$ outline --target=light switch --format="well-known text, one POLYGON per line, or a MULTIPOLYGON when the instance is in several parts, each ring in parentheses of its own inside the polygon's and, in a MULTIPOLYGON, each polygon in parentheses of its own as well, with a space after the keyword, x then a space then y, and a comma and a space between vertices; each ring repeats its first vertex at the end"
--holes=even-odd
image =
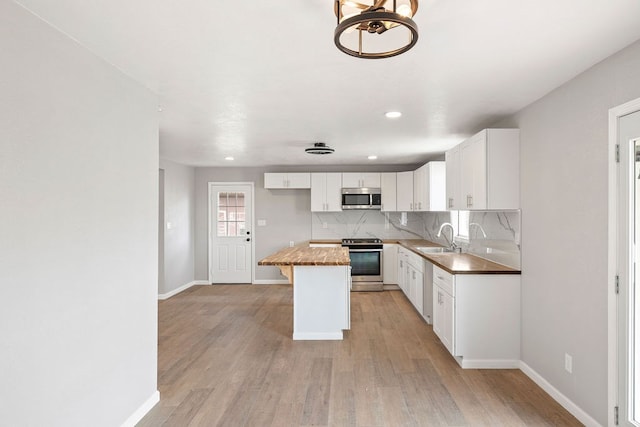
POLYGON ((266 220, 264 219, 258 219, 257 224, 259 226, 266 226, 266 220))
POLYGON ((168 230, 172 229, 173 225, 171 222, 167 222, 166 225, 167 230, 168 230))

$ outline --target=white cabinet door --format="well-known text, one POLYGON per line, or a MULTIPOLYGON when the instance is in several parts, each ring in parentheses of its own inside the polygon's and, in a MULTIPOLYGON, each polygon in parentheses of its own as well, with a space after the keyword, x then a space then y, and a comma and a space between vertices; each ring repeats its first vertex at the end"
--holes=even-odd
POLYGON ((342 186, 342 177, 340 173, 326 173, 326 197, 327 211, 333 212, 337 212, 342 211, 342 198, 341 194, 342 186))
POLYGON ((486 204, 487 189, 486 168, 487 161, 486 154, 486 131, 483 131, 463 143, 461 149, 462 187, 463 203, 464 209, 487 209, 486 204))
POLYGON ((455 299, 442 288, 434 284, 433 291, 433 299, 434 303, 433 312, 433 330, 448 351, 452 354, 454 354, 454 333, 455 299))
POLYGON ((357 188, 361 187, 360 182, 361 178, 361 174, 359 173, 342 173, 342 183, 345 188, 357 188))
POLYGON ((310 189, 310 173, 287 173, 287 188, 294 189, 310 189))
POLYGON ((423 210, 430 211, 446 211, 446 163, 443 161, 435 161, 427 163, 427 184, 423 196, 426 202, 423 210))
POLYGON ((441 288, 434 284, 433 287, 433 330, 437 337, 442 341, 443 331, 444 314, 444 310, 442 302, 442 296, 441 296, 443 292, 441 288))
POLYGON ((413 176, 413 211, 426 211, 426 199, 425 195, 427 184, 427 166, 426 164, 414 171, 413 176))
POLYGON ((449 351, 452 355, 456 355, 455 342, 455 298, 448 294, 448 293, 441 290, 443 311, 442 316, 442 335, 441 339, 443 344, 449 351))
POLYGON ((398 245, 394 244, 383 244, 383 284, 398 284, 398 245))
POLYGON ((326 210, 326 173, 311 173, 311 212, 321 212, 326 210))
POLYGON ((444 161, 434 161, 426 164, 414 171, 413 211, 442 211, 446 210, 446 166, 444 161))
POLYGON ((264 188, 269 189, 279 189, 286 188, 286 173, 264 173, 264 188))
POLYGON ((446 172, 446 198, 447 203, 446 205, 447 209, 454 210, 463 209, 461 201, 461 180, 460 149, 460 145, 459 145, 445 152, 446 172))
POLYGON ((342 183, 345 188, 381 188, 381 173, 358 173, 342 173, 342 183))
POLYGON ((311 173, 311 211, 316 212, 334 212, 342 210, 341 198, 342 178, 341 173, 311 173))
POLYGON ((415 307, 422 316, 423 314, 423 273, 414 269, 412 272, 413 279, 415 283, 414 298, 413 303, 415 307))
POLYGON ((310 173, 264 173, 264 187, 268 189, 310 189, 310 173))
POLYGON ((362 187, 371 188, 380 188, 381 186, 381 174, 379 173, 362 173, 362 178, 361 176, 362 183, 362 187))
POLYGON ((456 147, 445 153, 446 169, 447 209, 478 209, 503 210, 520 208, 519 129, 486 129, 471 137, 456 147))
POLYGON ((397 203, 396 209, 400 212, 406 212, 413 211, 413 171, 406 172, 397 172, 397 191, 396 195, 397 203))
POLYGON ((396 186, 397 184, 396 173, 381 173, 381 211, 386 212, 393 212, 397 210, 396 205, 396 193, 397 189, 396 186))
POLYGON ((407 292, 406 289, 407 287, 407 279, 406 275, 407 265, 407 255, 405 250, 399 247, 398 252, 397 277, 398 285, 406 296, 407 292))

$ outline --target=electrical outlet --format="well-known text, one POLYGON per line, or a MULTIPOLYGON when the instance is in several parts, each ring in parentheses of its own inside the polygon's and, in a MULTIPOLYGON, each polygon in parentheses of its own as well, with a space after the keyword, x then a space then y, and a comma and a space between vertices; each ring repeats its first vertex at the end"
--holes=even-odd
POLYGON ((568 373, 572 373, 572 356, 566 353, 565 354, 565 369, 568 373))
POLYGON ((289 244, 290 247, 293 247, 294 245, 294 241, 290 241, 289 244))

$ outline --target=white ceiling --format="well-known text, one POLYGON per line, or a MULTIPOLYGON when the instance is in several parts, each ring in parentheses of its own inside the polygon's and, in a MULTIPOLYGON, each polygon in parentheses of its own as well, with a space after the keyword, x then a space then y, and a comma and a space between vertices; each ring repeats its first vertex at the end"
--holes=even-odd
POLYGON ((203 166, 242 166, 330 164, 343 165, 370 164, 367 155, 377 154, 379 164, 415 164, 434 158, 463 138, 524 107, 611 54, 640 38, 640 1, 631 0, 421 0, 415 19, 421 33, 416 47, 399 57, 377 60, 355 59, 337 50, 332 39, 336 23, 332 0, 250 1, 190 0, 15 0, 158 94, 160 106, 160 156, 180 163, 203 166), (337 150, 330 156, 310 156, 302 150, 318 141, 325 142, 337 150), (383 113, 394 109, 403 112, 401 119, 387 120, 383 113), (223 160, 227 156, 236 157, 233 162, 223 160))

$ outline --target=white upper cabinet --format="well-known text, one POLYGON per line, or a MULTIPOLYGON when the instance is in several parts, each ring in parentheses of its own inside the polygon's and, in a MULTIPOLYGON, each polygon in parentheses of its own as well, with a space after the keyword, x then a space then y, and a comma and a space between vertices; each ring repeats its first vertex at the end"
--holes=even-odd
POLYGON ((519 135, 519 129, 486 129, 473 136, 446 153, 447 169, 447 205, 449 209, 477 210, 496 209, 500 210, 520 208, 519 135))
POLYGON ((264 173, 264 188, 269 189, 311 189, 311 173, 264 173))
POLYGON ((396 205, 397 181, 397 175, 394 171, 390 173, 381 173, 381 211, 386 212, 393 212, 397 211, 396 205))
POLYGON ((447 209, 452 210, 458 210, 463 209, 461 198, 461 186, 460 181, 461 177, 460 158, 460 145, 459 145, 445 152, 446 170, 446 195, 447 209))
POLYGON ((342 186, 345 188, 381 188, 381 173, 357 173, 342 173, 342 186))
POLYGON ((396 211, 401 212, 406 212, 413 211, 413 186, 414 184, 413 171, 406 172, 399 172, 396 174, 397 178, 396 186, 397 190, 396 195, 396 211))
POLYGON ((316 212, 333 212, 342 211, 341 189, 342 189, 342 173, 311 173, 311 211, 316 212))
POLYGON ((413 211, 442 211, 446 210, 446 167, 444 161, 436 161, 425 164, 414 172, 413 201, 413 211))

